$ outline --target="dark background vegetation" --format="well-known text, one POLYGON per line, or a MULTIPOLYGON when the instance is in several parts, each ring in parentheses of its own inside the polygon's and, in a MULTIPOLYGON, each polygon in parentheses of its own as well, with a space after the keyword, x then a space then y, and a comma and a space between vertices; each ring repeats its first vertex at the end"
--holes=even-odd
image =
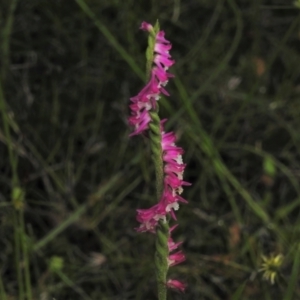
POLYGON ((179 228, 174 232, 175 240, 184 242, 182 247, 187 257, 186 262, 171 269, 170 275, 189 283, 184 295, 170 290, 169 299, 281 299, 299 299, 298 266, 300 186, 300 100, 299 10, 292 1, 198 0, 133 1, 107 0, 52 0, 26 1, 2 0, 0 4, 1 48, 1 88, 7 104, 0 124, 0 237, 1 289, 8 299, 19 299, 17 271, 25 269, 22 257, 16 264, 14 231, 18 228, 13 217, 16 210, 24 213, 24 231, 21 236, 27 247, 33 299, 53 300, 84 299, 157 299, 153 266, 154 236, 136 233, 135 209, 149 207, 153 201, 153 168, 147 140, 140 137, 128 138, 130 131, 127 124, 129 98, 137 94, 143 83, 147 34, 138 29, 143 20, 153 23, 158 19, 173 47, 171 53, 176 62, 171 71, 176 75, 167 88, 171 96, 160 101, 162 118, 168 118, 168 130, 175 131, 179 139, 178 144, 185 149, 184 161, 188 164, 185 179, 193 184, 183 192, 190 204, 182 206, 178 213, 179 228), (269 257, 280 254, 285 257, 274 285, 261 277, 262 255, 269 257), (11 203, 11 192, 14 184, 12 163, 9 159, 9 144, 17 161, 18 184, 25 193, 24 204, 11 203), (9 143, 2 120, 8 120, 11 139, 9 143))

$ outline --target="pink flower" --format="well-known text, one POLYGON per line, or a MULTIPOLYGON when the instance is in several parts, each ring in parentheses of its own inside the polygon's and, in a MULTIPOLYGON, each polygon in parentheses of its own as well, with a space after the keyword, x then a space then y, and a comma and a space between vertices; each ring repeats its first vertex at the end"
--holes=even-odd
MULTIPOLYGON (((169 51, 172 47, 171 43, 164 38, 164 31, 159 31, 155 37, 153 68, 152 68, 149 81, 136 96, 130 99, 133 103, 130 105, 131 115, 128 119, 129 125, 133 126, 134 130, 131 136, 140 134, 149 129, 149 124, 151 120, 149 113, 150 110, 155 109, 156 105, 156 101, 160 100, 160 95, 163 94, 167 96, 169 95, 164 87, 167 83, 169 78, 174 77, 173 75, 167 72, 167 69, 174 64, 174 60, 172 60, 169 51)), ((154 29, 152 25, 146 22, 142 22, 140 29, 154 33, 154 29)))
POLYGON ((183 242, 179 242, 175 243, 171 237, 169 237, 168 242, 168 247, 170 252, 173 251, 179 247, 182 243, 183 242))
MULTIPOLYGON (((186 203, 188 202, 179 195, 183 192, 183 186, 187 186, 191 184, 183 180, 183 173, 186 166, 183 162, 181 154, 183 153, 183 149, 176 146, 175 142, 176 138, 174 132, 166 133, 163 130, 163 125, 166 120, 162 120, 161 123, 161 129, 162 141, 161 141, 163 153, 164 169, 164 190, 159 203, 148 209, 137 210, 137 221, 142 224, 136 229, 139 231, 146 232, 144 231, 154 232, 159 220, 165 220, 167 214, 169 214, 175 221, 176 219, 175 211, 179 210, 179 202, 186 203)), ((139 126, 133 134, 137 134, 149 124, 145 121, 141 121, 138 117, 139 126)), ((134 124, 135 119, 131 122, 134 124)))
POLYGON ((137 218, 136 216, 137 221, 141 223, 141 224, 136 230, 140 232, 144 232, 148 231, 154 233, 157 225, 160 219, 161 220, 166 221, 166 210, 165 205, 161 202, 159 202, 159 203, 155 205, 148 209, 138 209, 137 212, 137 218))
POLYGON ((150 80, 144 88, 135 96, 129 99, 133 102, 130 106, 131 111, 131 115, 128 119, 129 125, 134 126, 134 132, 130 136, 136 135, 141 133, 149 128, 149 123, 151 122, 151 118, 149 114, 150 110, 155 108, 156 102, 159 98, 160 92, 159 83, 157 79, 153 73, 150 80))
POLYGON ((154 50, 155 52, 168 57, 170 56, 169 54, 169 50, 173 47, 172 46, 169 41, 165 40, 165 42, 164 42, 160 39, 157 36, 156 40, 158 41, 155 45, 154 50))
POLYGON ((147 110, 142 110, 138 115, 129 117, 128 121, 131 126, 132 124, 135 128, 135 130, 134 132, 129 135, 131 136, 136 135, 147 129, 148 129, 148 124, 150 123, 151 119, 151 118, 147 110))
POLYGON ((183 186, 188 186, 191 184, 180 179, 181 176, 182 178, 182 171, 180 177, 176 177, 178 176, 174 173, 171 173, 167 175, 166 175, 164 180, 166 185, 169 185, 174 191, 180 195, 183 191, 182 185, 183 186))
POLYGON ((184 261, 185 261, 185 255, 181 252, 183 251, 179 251, 173 254, 170 254, 168 258, 168 263, 169 267, 174 266, 184 261))
POLYGON ((167 73, 163 68, 155 66, 152 71, 155 76, 159 81, 160 83, 161 92, 168 95, 168 94, 161 86, 165 86, 167 83, 168 82, 168 78, 174 77, 174 75, 170 73, 167 73))
POLYGON ((173 226, 169 229, 169 232, 168 245, 169 253, 177 249, 182 243, 182 242, 175 243, 172 238, 171 235, 172 232, 177 228, 178 224, 177 224, 173 226))
POLYGON ((164 55, 158 54, 156 54, 154 59, 154 63, 159 67, 163 67, 166 70, 175 63, 175 61, 170 59, 169 57, 164 55))
POLYGON ((169 41, 165 39, 164 34, 165 36, 165 32, 163 31, 159 31, 156 37, 157 42, 158 42, 162 44, 170 44, 170 43, 169 41))
POLYGON ((165 190, 169 188, 168 193, 169 202, 173 202, 169 200, 173 198, 174 201, 188 202, 179 196, 183 191, 183 186, 188 186, 191 184, 183 180, 183 173, 186 166, 183 162, 182 158, 183 150, 181 147, 177 147, 175 143, 176 139, 174 132, 164 133, 163 125, 166 120, 162 120, 161 123, 162 140, 163 160, 165 164, 164 167, 165 176, 164 178, 165 190), (171 196, 169 195, 171 190, 171 196))
POLYGON ((186 288, 186 284, 183 283, 177 280, 169 279, 167 282, 167 286, 170 288, 180 290, 178 291, 184 292, 185 288, 186 288))
MULTIPOLYGON (((177 253, 173 254, 169 254, 168 261, 169 268, 171 266, 177 265, 185 260, 185 255, 181 252, 183 251, 178 251, 177 253)), ((169 252, 170 253, 178 248, 182 243, 182 242, 175 243, 172 238, 171 235, 174 230, 178 225, 173 225, 169 230, 168 246, 169 252)), ((184 291, 187 286, 183 283, 177 280, 171 280, 171 279, 167 281, 167 287, 177 289, 184 293, 184 291)))
POLYGON ((158 99, 160 94, 159 83, 159 82, 155 76, 153 75, 155 75, 152 71, 151 76, 151 77, 149 81, 143 89, 139 92, 137 96, 131 98, 130 100, 136 103, 140 102, 144 102, 148 103, 151 98, 158 99))
POLYGON ((153 30, 153 26, 150 24, 144 21, 143 21, 140 27, 140 29, 146 31, 151 32, 149 31, 153 30))

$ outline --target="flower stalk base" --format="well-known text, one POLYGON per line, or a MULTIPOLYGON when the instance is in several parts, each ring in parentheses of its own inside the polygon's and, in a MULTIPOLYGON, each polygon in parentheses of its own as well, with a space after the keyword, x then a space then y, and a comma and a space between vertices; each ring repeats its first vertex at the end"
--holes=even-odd
POLYGON ((156 241, 155 265, 158 293, 158 300, 167 300, 167 282, 168 262, 167 258, 169 254, 168 244, 169 232, 169 224, 166 222, 160 221, 156 233, 157 234, 156 241))

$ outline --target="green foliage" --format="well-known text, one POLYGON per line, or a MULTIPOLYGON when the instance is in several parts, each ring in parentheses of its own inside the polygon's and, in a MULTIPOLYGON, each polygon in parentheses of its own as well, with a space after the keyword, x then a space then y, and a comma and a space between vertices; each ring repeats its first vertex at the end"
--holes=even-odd
POLYGON ((269 175, 270 177, 274 178, 276 174, 276 167, 274 162, 272 158, 268 156, 267 155, 264 159, 263 163, 263 167, 265 174, 269 175))
POLYGON ((54 256, 52 257, 51 258, 49 264, 49 269, 50 271, 56 273, 54 272, 61 271, 63 268, 64 261, 62 257, 54 256))
POLYGON ((173 43, 172 54, 177 64, 170 69, 176 76, 167 88, 171 96, 160 100, 160 116, 169 118, 167 130, 175 130, 179 138, 178 144, 185 149, 184 160, 188 165, 185 179, 193 184, 183 192, 190 205, 181 206, 178 215, 180 225, 175 233, 176 240, 181 240, 188 260, 171 271, 189 284, 185 296, 170 290, 170 299, 195 299, 288 300, 300 298, 299 282, 299 215, 300 197, 299 174, 300 165, 299 38, 299 12, 297 2, 287 5, 286 1, 238 1, 234 0, 200 1, 110 1, 106 0, 46 1, 4 1, 0 5, 0 113, 0 180, 1 256, 0 299, 156 299, 153 261, 154 237, 135 233, 135 209, 148 207, 152 204, 155 186, 151 152, 139 138, 128 138, 127 122, 129 98, 137 94, 145 79, 144 56, 147 44, 145 34, 137 30, 143 20, 154 23, 158 20, 167 37, 173 43), (280 254, 285 258, 276 268, 276 278, 273 285, 263 279, 262 258, 277 258, 280 254))

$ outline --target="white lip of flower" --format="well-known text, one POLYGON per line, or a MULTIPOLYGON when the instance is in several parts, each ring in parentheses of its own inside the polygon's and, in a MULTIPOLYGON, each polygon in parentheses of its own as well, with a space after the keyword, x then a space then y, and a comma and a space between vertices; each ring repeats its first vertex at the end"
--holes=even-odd
POLYGON ((149 94, 145 97, 149 100, 152 98, 156 99, 154 100, 159 100, 160 97, 159 94, 155 93, 153 94, 149 94))
POLYGON ((178 179, 183 180, 183 172, 177 172, 178 179))
POLYGON ((179 205, 178 202, 173 202, 175 203, 168 204, 166 208, 166 212, 170 212, 172 208, 177 211, 179 209, 179 205))
POLYGON ((150 103, 146 103, 145 108, 147 110, 151 110, 152 109, 152 105, 150 103))
POLYGON ((162 220, 165 224, 166 220, 166 216, 164 215, 157 214, 157 215, 152 218, 157 221, 160 220, 162 220))
POLYGON ((182 187, 178 187, 176 191, 179 195, 182 194, 183 190, 183 188, 182 187))
POLYGON ((143 228, 144 225, 147 230, 151 229, 152 226, 151 226, 150 222, 147 222, 142 224, 141 223, 140 228, 143 228))
POLYGON ((178 155, 176 159, 176 162, 179 164, 183 164, 182 156, 180 155, 178 155))

